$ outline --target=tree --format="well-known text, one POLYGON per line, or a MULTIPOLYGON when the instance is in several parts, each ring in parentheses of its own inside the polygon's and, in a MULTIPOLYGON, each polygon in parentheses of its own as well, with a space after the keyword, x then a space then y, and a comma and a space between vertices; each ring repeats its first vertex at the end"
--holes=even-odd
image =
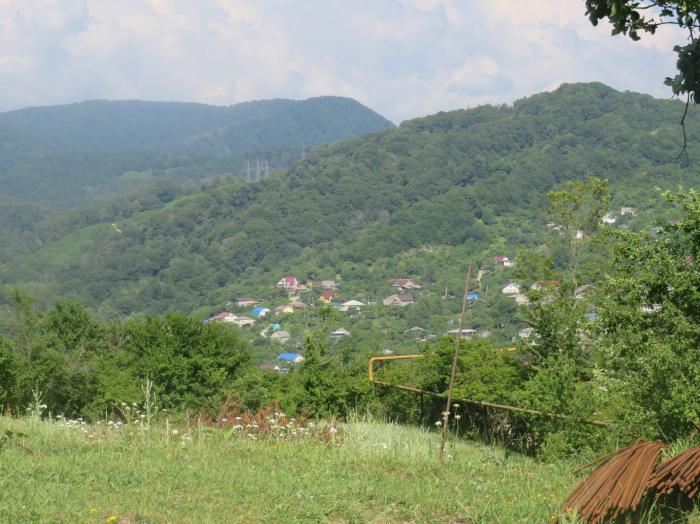
POLYGON ((610 202, 610 198, 607 190, 608 182, 595 177, 588 177, 587 181, 577 180, 567 181, 563 189, 558 191, 553 191, 548 194, 549 199, 548 216, 560 229, 566 250, 566 260, 569 277, 574 289, 577 287, 577 278, 581 256, 588 243, 588 237, 598 229, 598 225, 610 202))
POLYGON ((661 25, 674 25, 688 32, 688 43, 682 46, 677 44, 674 49, 678 56, 677 63, 678 74, 673 78, 666 78, 665 83, 671 87, 676 96, 685 95, 689 101, 696 102, 700 86, 700 32, 700 1, 696 0, 586 0, 586 13, 594 26, 601 20, 606 18, 613 26, 612 35, 623 33, 636 41, 641 38, 640 33, 654 34, 661 25))
POLYGON ((596 308, 600 319, 596 320, 597 364, 600 374, 599 378, 610 397, 618 399, 619 409, 615 416, 631 425, 634 431, 647 437, 672 439, 685 435, 691 427, 686 421, 700 419, 700 300, 700 273, 697 266, 700 255, 700 194, 692 191, 664 194, 665 199, 681 208, 686 216, 676 224, 665 226, 654 239, 645 234, 622 230, 610 230, 614 266, 602 283, 596 308))

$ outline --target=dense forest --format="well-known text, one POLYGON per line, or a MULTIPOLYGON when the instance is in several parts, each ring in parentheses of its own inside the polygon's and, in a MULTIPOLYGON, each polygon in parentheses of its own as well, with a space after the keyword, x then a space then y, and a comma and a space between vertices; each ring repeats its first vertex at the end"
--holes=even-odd
POLYGON ((139 193, 160 182, 192 181, 198 184, 224 176, 257 180, 303 156, 317 145, 392 127, 389 121, 353 100, 339 97, 319 97, 302 101, 282 100, 257 101, 222 107, 199 104, 128 101, 119 102, 97 101, 60 106, 30 108, 0 114, 0 183, 3 187, 0 212, 0 241, 10 242, 34 224, 67 209, 89 205, 120 195, 139 193))

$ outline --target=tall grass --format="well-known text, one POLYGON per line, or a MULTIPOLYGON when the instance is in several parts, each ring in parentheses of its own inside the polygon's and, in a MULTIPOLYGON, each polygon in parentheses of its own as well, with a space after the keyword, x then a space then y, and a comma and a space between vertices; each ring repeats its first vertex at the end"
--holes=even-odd
POLYGON ((551 518, 575 481, 567 464, 543 465, 525 457, 507 456, 502 450, 449 439, 445 464, 436 462, 439 434, 425 429, 358 419, 343 425, 325 442, 313 437, 291 440, 262 434, 255 440, 245 432, 233 433, 200 425, 173 427, 166 420, 147 426, 134 419, 131 424, 88 424, 82 421, 42 420, 37 416, 18 419, 0 418, 0 431, 14 434, 0 449, 0 522, 192 522, 543 522, 551 518))

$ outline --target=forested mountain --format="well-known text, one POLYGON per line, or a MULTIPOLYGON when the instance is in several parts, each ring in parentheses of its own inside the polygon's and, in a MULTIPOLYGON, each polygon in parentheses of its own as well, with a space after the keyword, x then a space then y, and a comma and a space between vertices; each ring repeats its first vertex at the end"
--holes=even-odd
MULTIPOLYGON (((348 292, 379 297, 388 277, 413 275, 426 284, 426 295, 436 309, 443 288, 458 289, 466 261, 489 262, 496 255, 514 256, 519 246, 535 246, 548 243, 543 211, 547 192, 567 180, 595 176, 609 179, 615 206, 635 206, 639 224, 648 225, 660 218, 654 187, 696 186, 700 179, 700 119, 692 109, 687 120, 689 168, 679 164, 682 104, 631 93, 621 93, 596 83, 565 85, 555 91, 526 98, 510 106, 487 106, 449 112, 405 122, 397 128, 316 149, 315 153, 257 184, 228 179, 181 194, 166 191, 146 193, 140 203, 133 206, 124 201, 85 213, 75 213, 58 222, 37 222, 31 243, 37 246, 31 254, 10 260, 0 268, 2 283, 22 283, 52 295, 74 295, 108 317, 144 311, 189 310, 224 303, 239 294, 269 294, 280 277, 291 272, 301 278, 337 278, 348 292)), ((428 316, 431 307, 414 310, 428 316)))
POLYGON ((5 197, 23 203, 29 202, 51 208, 62 208, 85 204, 119 194, 159 179, 180 180, 200 180, 208 177, 246 174, 244 163, 253 160, 255 170, 263 161, 268 169, 286 165, 303 154, 303 148, 392 127, 390 122, 352 99, 336 97, 319 97, 302 101, 276 100, 249 102, 226 107, 209 106, 201 104, 128 101, 117 102, 97 101, 60 106, 29 108, 0 114, 0 183, 5 197))
POLYGON ((0 121, 26 131, 60 151, 128 151, 152 149, 179 152, 186 150, 208 154, 219 151, 234 153, 248 150, 307 145, 329 142, 387 128, 391 123, 373 111, 348 98, 325 96, 299 101, 280 99, 247 102, 228 106, 215 106, 193 103, 131 101, 90 101, 68 105, 28 108, 0 114, 0 121))

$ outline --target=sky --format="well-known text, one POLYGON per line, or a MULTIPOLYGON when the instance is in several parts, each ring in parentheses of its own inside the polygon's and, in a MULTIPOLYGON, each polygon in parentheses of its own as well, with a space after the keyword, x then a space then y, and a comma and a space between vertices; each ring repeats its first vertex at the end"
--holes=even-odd
POLYGON ((397 123, 410 118, 488 103, 504 103, 559 86, 562 82, 599 81, 621 90, 632 90, 670 99, 671 90, 663 85, 664 78, 675 74, 674 44, 683 42, 683 35, 669 27, 636 43, 623 36, 611 37, 609 25, 592 26, 585 15, 585 0, 276 0, 0 0, 0 112, 30 106, 70 103, 91 99, 130 99, 186 101, 225 105, 256 99, 281 98, 303 99, 317 95, 350 96, 397 123))

